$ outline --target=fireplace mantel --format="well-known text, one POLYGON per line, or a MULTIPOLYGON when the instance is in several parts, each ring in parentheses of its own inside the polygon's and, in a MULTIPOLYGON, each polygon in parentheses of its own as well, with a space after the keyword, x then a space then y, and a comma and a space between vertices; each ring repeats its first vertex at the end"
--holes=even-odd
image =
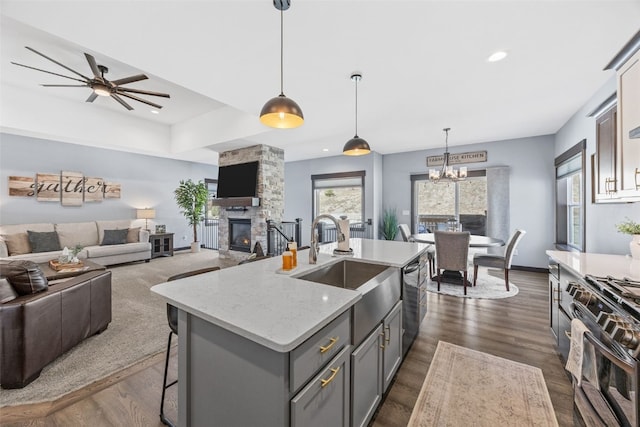
POLYGON ((228 198, 213 199, 211 202, 213 206, 228 207, 256 207, 260 206, 260 198, 250 197, 230 197, 228 198))

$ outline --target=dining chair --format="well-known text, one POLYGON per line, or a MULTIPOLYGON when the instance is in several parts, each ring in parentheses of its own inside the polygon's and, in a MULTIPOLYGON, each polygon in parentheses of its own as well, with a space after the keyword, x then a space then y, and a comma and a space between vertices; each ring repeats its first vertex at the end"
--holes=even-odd
MULTIPOLYGON (((170 329, 167 348, 163 380, 163 386, 161 398, 160 413, 160 418, 162 423, 169 426, 174 427, 175 425, 172 421, 168 419, 164 413, 165 392, 170 387, 176 384, 178 380, 177 379, 167 385, 168 366, 169 364, 172 336, 173 334, 178 335, 178 309, 174 306, 167 304, 167 319, 170 329)), ((208 267, 190 271, 174 275, 168 278, 167 281, 168 282, 209 272, 220 270, 220 267, 216 266, 217 267, 208 267)))
POLYGON ((468 277, 467 268, 470 236, 470 232, 444 231, 434 231, 436 259, 436 266, 437 290, 440 291, 440 286, 442 277, 441 270, 445 270, 462 272, 463 279, 464 295, 467 295, 467 289, 468 277))
POLYGON ((509 280, 508 278, 515 249, 521 239, 527 232, 518 228, 510 238, 503 254, 489 254, 479 253, 475 254, 473 259, 474 273, 473 285, 476 286, 478 267, 481 266, 502 269, 504 270, 504 275, 506 290, 509 291, 509 280))
MULTIPOLYGON (((427 249, 427 258, 429 266, 429 278, 433 278, 433 271, 435 268, 434 262, 435 256, 435 250, 431 244, 427 249)), ((410 229, 408 225, 403 223, 398 225, 402 239, 406 242, 410 242, 414 241, 411 235, 410 229)))

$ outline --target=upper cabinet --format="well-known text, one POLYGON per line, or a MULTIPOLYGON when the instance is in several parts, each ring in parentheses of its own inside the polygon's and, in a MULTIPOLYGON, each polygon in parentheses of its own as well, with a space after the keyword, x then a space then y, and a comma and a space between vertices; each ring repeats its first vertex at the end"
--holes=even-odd
POLYGON ((597 145, 594 186, 594 193, 596 201, 606 201, 629 202, 640 201, 640 139, 636 136, 637 130, 640 126, 640 33, 639 31, 604 69, 616 69, 617 81, 617 109, 612 109, 601 114, 596 118, 597 128, 597 145), (615 121, 615 129, 610 128, 615 121), (614 144, 609 140, 613 137, 614 144))

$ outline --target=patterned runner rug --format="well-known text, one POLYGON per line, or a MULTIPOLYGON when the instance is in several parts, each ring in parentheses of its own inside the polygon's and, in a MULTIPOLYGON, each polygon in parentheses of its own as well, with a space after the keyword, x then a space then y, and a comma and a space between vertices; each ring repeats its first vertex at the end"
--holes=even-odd
POLYGON ((440 340, 408 425, 410 427, 445 426, 539 426, 558 426, 554 411, 541 370, 535 367, 455 345, 440 340))

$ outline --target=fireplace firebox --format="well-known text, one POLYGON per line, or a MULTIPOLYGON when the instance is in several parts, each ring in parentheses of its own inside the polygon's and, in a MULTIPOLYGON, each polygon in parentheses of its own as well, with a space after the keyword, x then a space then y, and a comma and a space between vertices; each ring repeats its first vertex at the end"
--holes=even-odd
POLYGON ((232 250, 251 253, 251 219, 247 219, 229 218, 229 249, 232 250))

